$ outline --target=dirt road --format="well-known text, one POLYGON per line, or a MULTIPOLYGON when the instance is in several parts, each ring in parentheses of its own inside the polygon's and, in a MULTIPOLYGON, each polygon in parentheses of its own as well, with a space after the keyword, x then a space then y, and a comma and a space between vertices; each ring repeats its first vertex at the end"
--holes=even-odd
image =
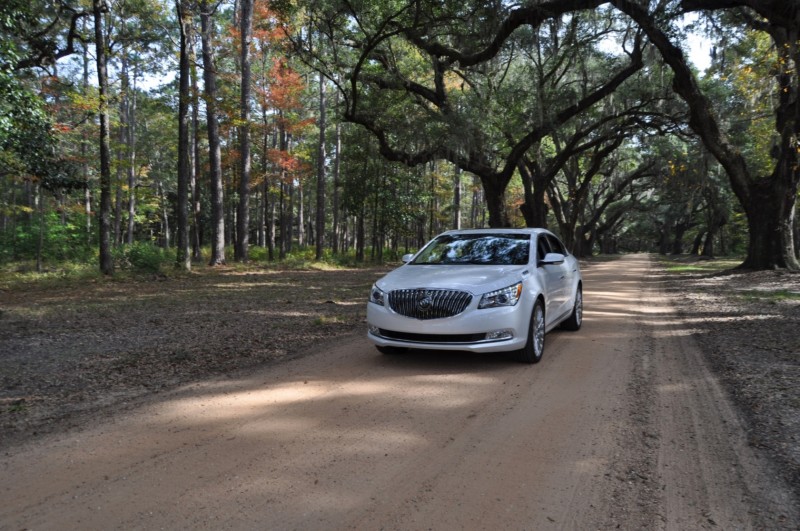
POLYGON ((195 385, 161 396, 146 406, 86 428, 9 450, 0 460, 0 529, 584 529, 595 528, 700 529, 792 528, 799 520, 787 491, 747 447, 738 418, 690 338, 690 324, 680 322, 650 276, 647 256, 591 265, 585 273, 585 323, 580 333, 554 332, 547 336, 544 361, 534 366, 519 365, 508 357, 449 353, 415 352, 400 356, 381 356, 361 336, 239 380, 223 379, 195 385))

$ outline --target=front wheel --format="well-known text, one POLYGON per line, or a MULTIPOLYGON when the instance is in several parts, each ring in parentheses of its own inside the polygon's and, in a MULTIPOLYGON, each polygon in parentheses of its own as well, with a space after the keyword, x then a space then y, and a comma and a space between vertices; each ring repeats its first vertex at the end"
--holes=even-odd
POLYGON ((580 329, 582 322, 583 305, 582 304, 582 287, 579 285, 576 292, 573 310, 570 316, 563 324, 564 329, 572 331, 576 331, 580 329))
POLYGON ((532 364, 537 363, 541 360, 543 353, 545 337, 545 314, 543 304, 541 300, 537 300, 534 306, 532 313, 527 342, 525 346, 517 352, 517 357, 520 362, 532 364))

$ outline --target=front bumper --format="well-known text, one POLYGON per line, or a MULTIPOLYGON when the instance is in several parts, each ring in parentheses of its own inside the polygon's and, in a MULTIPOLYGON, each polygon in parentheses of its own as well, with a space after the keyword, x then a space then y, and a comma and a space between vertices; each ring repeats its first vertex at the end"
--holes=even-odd
POLYGON ((367 303, 368 338, 378 346, 400 347, 439 350, 461 350, 475 352, 500 352, 518 350, 524 347, 527 341, 530 313, 520 304, 511 307, 493 308, 478 310, 475 303, 458 315, 442 319, 420 320, 402 316, 383 306, 367 303))

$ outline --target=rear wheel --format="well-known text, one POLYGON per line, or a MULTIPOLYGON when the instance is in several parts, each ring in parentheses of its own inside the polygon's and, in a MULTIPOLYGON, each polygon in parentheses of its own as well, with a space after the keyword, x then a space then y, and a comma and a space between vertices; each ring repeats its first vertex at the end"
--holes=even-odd
POLYGON ((583 311, 582 300, 582 287, 579 285, 576 292, 573 310, 569 318, 562 325, 565 330, 576 331, 580 329, 582 322, 582 315, 583 311))
POLYGON ((545 335, 545 315, 543 303, 541 299, 536 301, 532 313, 526 346, 517 352, 517 357, 520 362, 532 364, 537 363, 541 360, 543 354, 545 335))

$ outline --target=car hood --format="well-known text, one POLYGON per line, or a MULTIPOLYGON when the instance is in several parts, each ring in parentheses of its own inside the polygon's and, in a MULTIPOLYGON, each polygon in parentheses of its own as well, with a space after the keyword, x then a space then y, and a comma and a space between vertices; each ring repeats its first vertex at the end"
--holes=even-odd
POLYGON ((391 272, 377 282, 377 287, 386 292, 398 289, 415 289, 419 288, 438 289, 451 289, 467 291, 477 295, 503 288, 522 280, 529 270, 529 266, 457 265, 415 265, 407 264, 391 272))

